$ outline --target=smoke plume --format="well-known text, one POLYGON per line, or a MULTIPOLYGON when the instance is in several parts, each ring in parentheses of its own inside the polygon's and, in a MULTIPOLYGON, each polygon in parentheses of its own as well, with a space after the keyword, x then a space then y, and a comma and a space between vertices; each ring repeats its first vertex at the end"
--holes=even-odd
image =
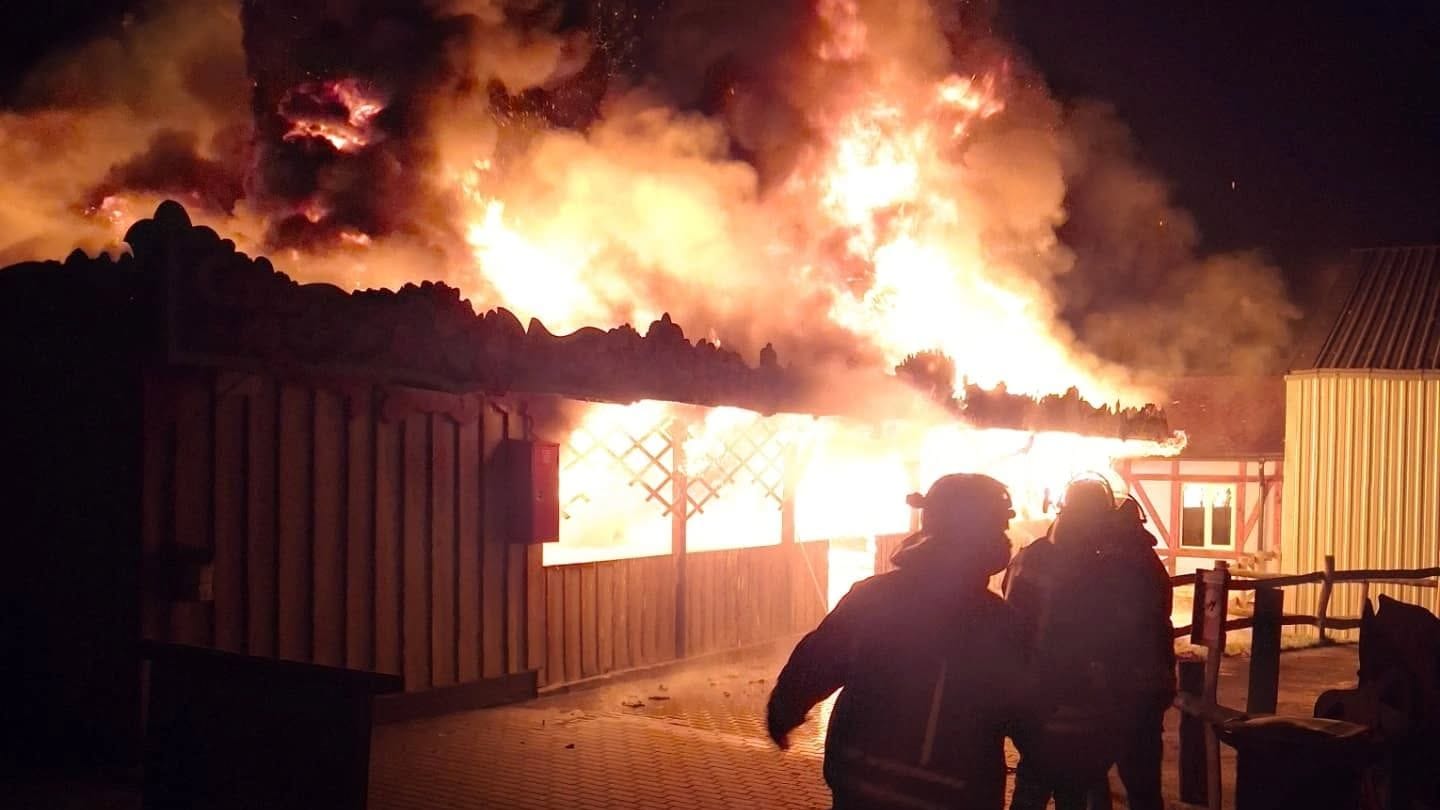
POLYGON ((1123 126, 1101 106, 1063 104, 990 28, 991 3, 917 0, 778 0, 774 2, 544 2, 540 0, 349 0, 277 4, 250 0, 163 1, 116 35, 46 61, 0 121, 7 187, 0 191, 0 263, 105 246, 163 196, 183 199, 193 216, 301 277, 360 288, 439 278, 460 286, 478 307, 504 305, 557 331, 651 320, 667 310, 691 333, 752 354, 773 341, 787 362, 843 369, 889 367, 915 352, 939 349, 954 360, 960 382, 1007 383, 1016 391, 1054 392, 1076 384, 1092 400, 1142 396, 1147 375, 1267 367, 1283 350, 1295 312, 1277 271, 1252 254, 1204 256, 1195 223, 1171 203, 1164 183, 1138 161, 1123 126))

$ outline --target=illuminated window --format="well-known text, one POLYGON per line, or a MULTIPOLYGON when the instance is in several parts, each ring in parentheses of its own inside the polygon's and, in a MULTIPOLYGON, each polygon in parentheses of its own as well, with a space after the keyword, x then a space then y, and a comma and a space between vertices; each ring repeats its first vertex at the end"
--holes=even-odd
POLYGON ((1182 489, 1182 502, 1180 535, 1182 548, 1233 548, 1235 544, 1234 487, 1229 485, 1199 484, 1185 484, 1182 489))

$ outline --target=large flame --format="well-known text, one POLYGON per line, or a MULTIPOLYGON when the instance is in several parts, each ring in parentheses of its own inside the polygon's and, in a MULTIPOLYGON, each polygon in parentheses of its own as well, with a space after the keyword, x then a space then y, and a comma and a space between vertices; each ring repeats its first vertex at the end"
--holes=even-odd
MULTIPOLYGON (((508 26, 502 6, 486 4, 460 77, 425 99, 403 98, 369 76, 313 75, 268 97, 282 127, 268 147, 314 169, 301 183, 269 182, 270 198, 198 207, 193 218, 234 238, 243 250, 274 254, 294 277, 361 288, 443 276, 481 307, 504 306, 555 331, 649 321, 668 311, 689 329, 750 353, 773 338, 787 360, 884 372, 912 353, 938 350, 949 356, 965 381, 1038 395, 1076 388, 1091 402, 1144 403, 1152 393, 1082 348, 1061 320, 1052 280, 1067 264, 1054 230, 1064 221, 1064 181, 1053 127, 1011 125, 1009 65, 1000 59, 960 73, 925 0, 900 0, 895 14, 860 0, 819 0, 791 72, 804 77, 784 116, 743 94, 713 116, 677 108, 648 88, 612 87, 584 126, 555 126, 562 113, 526 98, 579 75, 597 48, 508 26), (276 237, 311 227, 323 240, 276 237), (402 194, 369 187, 377 176, 402 194), (369 193, 362 206, 344 197, 369 193)), ((669 551, 668 481, 653 482, 666 441, 676 441, 692 488, 691 548, 778 542, 775 466, 735 471, 734 448, 758 429, 786 448, 801 540, 905 532, 911 518, 901 498, 941 474, 968 469, 993 473, 1012 486, 1024 521, 1044 519, 1043 505, 1072 474, 1107 469, 1118 456, 1175 452, 1175 446, 1061 435, 975 430, 938 411, 906 423, 863 424, 719 409, 697 416, 660 403, 591 407, 567 437, 565 540, 545 553, 547 561, 669 551), (644 469, 619 475, 615 465, 626 458, 644 469), (665 432, 678 419, 684 435, 665 432)), ((85 149, 85 117, 0 116, 0 132, 37 156, 56 127, 66 130, 66 165, 120 164, 164 128, 182 126, 200 114, 192 102, 117 126, 110 108, 85 149)), ((64 196, 86 186, 73 176, 59 184, 30 158, 34 174, 17 183, 27 206, 0 218, 24 229, 69 207, 86 210, 85 227, 118 236, 165 195, 164 172, 124 172, 88 204, 44 199, 43 188, 64 196)), ((252 155, 228 156, 219 120, 192 128, 207 135, 198 160, 229 164, 243 177, 252 155)), ((832 397, 852 401, 870 393, 837 372, 832 397)), ((23 259, 38 239, 0 246, 0 255, 23 259)), ((443 72, 391 70, 398 83, 443 72)))

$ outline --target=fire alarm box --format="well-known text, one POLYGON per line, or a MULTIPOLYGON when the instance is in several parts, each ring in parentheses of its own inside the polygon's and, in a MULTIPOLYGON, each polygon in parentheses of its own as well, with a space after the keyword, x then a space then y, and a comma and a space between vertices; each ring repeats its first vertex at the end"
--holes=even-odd
POLYGON ((499 448, 500 473, 499 490, 502 494, 503 512, 502 531, 505 542, 525 544, 559 541, 559 444, 526 440, 506 439, 499 448))

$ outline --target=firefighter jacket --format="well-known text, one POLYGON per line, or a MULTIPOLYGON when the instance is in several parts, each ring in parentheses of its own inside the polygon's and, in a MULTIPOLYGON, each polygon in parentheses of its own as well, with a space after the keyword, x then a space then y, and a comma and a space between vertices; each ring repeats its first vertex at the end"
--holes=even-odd
POLYGON ((769 703, 771 734, 779 738, 800 725, 811 708, 839 688, 826 739, 824 774, 841 807, 971 808, 975 810, 998 810, 1002 807, 1005 772, 1003 741, 1014 721, 1027 706, 1021 640, 1011 609, 985 588, 986 574, 964 573, 944 545, 926 542, 896 555, 898 570, 858 582, 814 631, 801 640, 780 675, 769 703))
POLYGON ((1081 781, 1107 769, 1133 725, 1157 707, 1168 705, 1174 690, 1174 657, 1171 633, 1171 591, 1167 571, 1145 538, 1151 537, 1137 524, 1118 522, 1107 525, 1103 542, 1068 545, 1040 539, 1017 554, 1007 578, 1006 592, 1028 639, 1040 690, 1055 701, 1056 711, 1016 740, 1023 756, 1059 777, 1081 781))

